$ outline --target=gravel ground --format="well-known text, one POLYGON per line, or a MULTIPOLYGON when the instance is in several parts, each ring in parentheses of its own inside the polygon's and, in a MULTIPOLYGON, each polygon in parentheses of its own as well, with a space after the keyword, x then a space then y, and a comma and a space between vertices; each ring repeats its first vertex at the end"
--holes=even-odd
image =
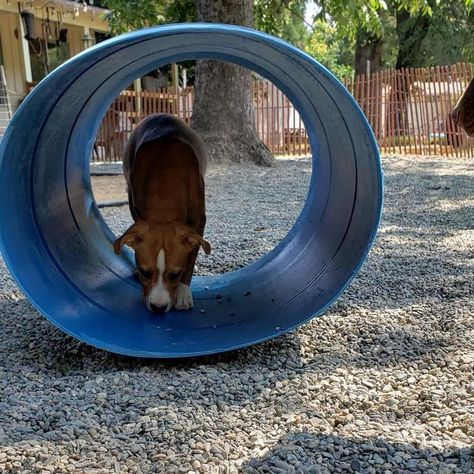
MULTIPOLYGON (((385 157, 384 162, 386 181, 386 198, 383 222, 376 245, 358 277, 326 315, 283 337, 249 349, 216 357, 166 362, 128 359, 93 349, 63 335, 35 312, 1 266, 0 278, 0 471, 24 473, 274 473, 406 473, 474 473, 474 302, 473 298, 474 254, 474 163, 454 159, 385 157)), ((304 198, 310 166, 308 161, 284 161, 274 170, 235 167, 211 171, 208 182, 209 224, 207 234, 215 249, 212 257, 200 259, 199 273, 220 272, 244 265, 272 247, 292 224, 304 198), (226 251, 231 245, 233 258, 226 251)), ((128 225, 127 208, 103 210, 117 232, 128 225)))

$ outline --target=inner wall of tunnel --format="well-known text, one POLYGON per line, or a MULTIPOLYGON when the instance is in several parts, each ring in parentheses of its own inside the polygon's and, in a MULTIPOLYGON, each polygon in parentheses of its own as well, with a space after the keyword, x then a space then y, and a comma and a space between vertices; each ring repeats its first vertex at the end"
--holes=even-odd
MULTIPOLYGON (((303 121, 296 108, 280 89, 270 81, 252 71, 252 92, 254 108, 254 122, 256 133, 275 158, 275 167, 261 167, 246 163, 232 163, 225 165, 210 166, 206 176, 206 206, 207 220, 205 236, 212 246, 212 253, 208 256, 200 252, 194 275, 216 275, 236 270, 256 261, 269 252, 285 237, 296 221, 306 200, 312 172, 310 144, 303 121)), ((122 159, 124 144, 139 120, 152 113, 172 113, 189 125, 191 124, 194 96, 194 61, 186 61, 153 69, 135 81, 116 98, 105 113, 95 139, 90 164, 92 192, 104 220, 115 235, 121 235, 133 222, 127 202, 126 184, 122 172, 122 159), (178 87, 173 87, 173 77, 177 78, 178 87)))

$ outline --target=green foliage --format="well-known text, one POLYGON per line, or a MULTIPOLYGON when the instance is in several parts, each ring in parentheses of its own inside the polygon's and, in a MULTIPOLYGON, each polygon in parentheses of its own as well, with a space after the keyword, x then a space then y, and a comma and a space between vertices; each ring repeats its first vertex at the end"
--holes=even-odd
POLYGON ((303 49, 309 37, 309 30, 304 19, 305 11, 307 0, 255 0, 254 7, 254 28, 279 37, 303 49))
POLYGON ((428 32, 417 53, 415 58, 417 65, 421 67, 455 63, 464 61, 474 63, 474 10, 468 8, 467 3, 463 0, 452 0, 449 2, 442 2, 434 9, 428 32))
POLYGON ((353 61, 354 41, 347 39, 341 39, 337 31, 337 27, 330 23, 319 20, 315 22, 312 34, 310 37, 305 50, 333 73, 341 80, 352 77, 353 73, 353 61))
POLYGON ((404 9, 408 11, 413 15, 420 13, 430 15, 432 11, 430 4, 434 2, 430 0, 394 0, 388 3, 384 0, 317 0, 316 2, 321 8, 316 19, 325 20, 332 19, 338 26, 338 30, 341 36, 355 39, 359 29, 362 28, 368 32, 378 36, 383 36, 384 32, 384 13, 398 9, 404 9))
POLYGON ((177 22, 192 21, 196 19, 196 5, 194 0, 179 0, 175 1, 169 0, 160 1, 152 0, 102 0, 102 5, 110 10, 110 12, 107 17, 113 34, 120 34, 129 31, 160 24, 177 22))

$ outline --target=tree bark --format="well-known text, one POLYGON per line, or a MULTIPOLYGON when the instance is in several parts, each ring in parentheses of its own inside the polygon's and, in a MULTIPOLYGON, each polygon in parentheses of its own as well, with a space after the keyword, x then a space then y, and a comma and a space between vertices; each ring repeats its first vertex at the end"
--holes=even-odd
MULTIPOLYGON (((398 39, 399 47, 395 69, 409 68, 418 66, 418 60, 420 53, 422 43, 428 32, 430 24, 430 17, 426 15, 411 16, 409 12, 404 9, 397 10, 396 17, 396 31, 398 39)), ((401 135, 408 135, 411 131, 406 127, 409 122, 407 117, 408 111, 408 103, 411 87, 411 83, 407 80, 401 82, 401 88, 397 91, 393 91, 391 95, 398 94, 400 104, 399 109, 393 111, 394 114, 393 123, 398 124, 401 135)), ((394 103, 394 98, 391 97, 391 103, 394 103)))
MULTIPOLYGON (((259 165, 270 166, 274 164, 275 160, 268 148, 260 141, 255 130, 255 117, 253 105, 251 71, 237 65, 210 60, 201 60, 196 63, 195 98, 193 109, 192 126, 200 135, 207 146, 211 163, 252 162, 259 165)), ((225 23, 251 27, 253 23, 253 0, 197 0, 198 17, 199 21, 225 23)))
POLYGON ((426 15, 410 16, 410 13, 403 9, 397 11, 396 16, 396 31, 399 45, 399 49, 395 68, 397 69, 413 67, 417 67, 419 64, 418 60, 420 56, 421 48, 422 43, 428 33, 430 24, 430 17, 426 15))
POLYGON ((382 37, 373 35, 364 30, 360 29, 357 34, 356 40, 355 63, 355 75, 366 74, 367 68, 367 61, 370 61, 370 72, 377 72, 382 69, 382 58, 384 41, 382 37))

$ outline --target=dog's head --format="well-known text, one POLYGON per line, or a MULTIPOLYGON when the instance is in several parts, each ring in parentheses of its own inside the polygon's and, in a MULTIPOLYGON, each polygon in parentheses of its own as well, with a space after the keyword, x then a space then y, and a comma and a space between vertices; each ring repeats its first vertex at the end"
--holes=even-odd
POLYGON ((450 114, 451 117, 455 123, 464 129, 469 136, 474 136, 474 78, 469 85, 453 110, 450 114))
POLYGON ((180 223, 160 224, 143 221, 139 221, 134 224, 120 237, 114 243, 115 254, 120 254, 123 246, 127 245, 134 249, 138 274, 143 290, 143 294, 146 306, 150 311, 159 312, 169 311, 174 305, 177 287, 186 268, 189 254, 201 246, 207 255, 211 252, 210 244, 206 241, 193 229, 180 223))

